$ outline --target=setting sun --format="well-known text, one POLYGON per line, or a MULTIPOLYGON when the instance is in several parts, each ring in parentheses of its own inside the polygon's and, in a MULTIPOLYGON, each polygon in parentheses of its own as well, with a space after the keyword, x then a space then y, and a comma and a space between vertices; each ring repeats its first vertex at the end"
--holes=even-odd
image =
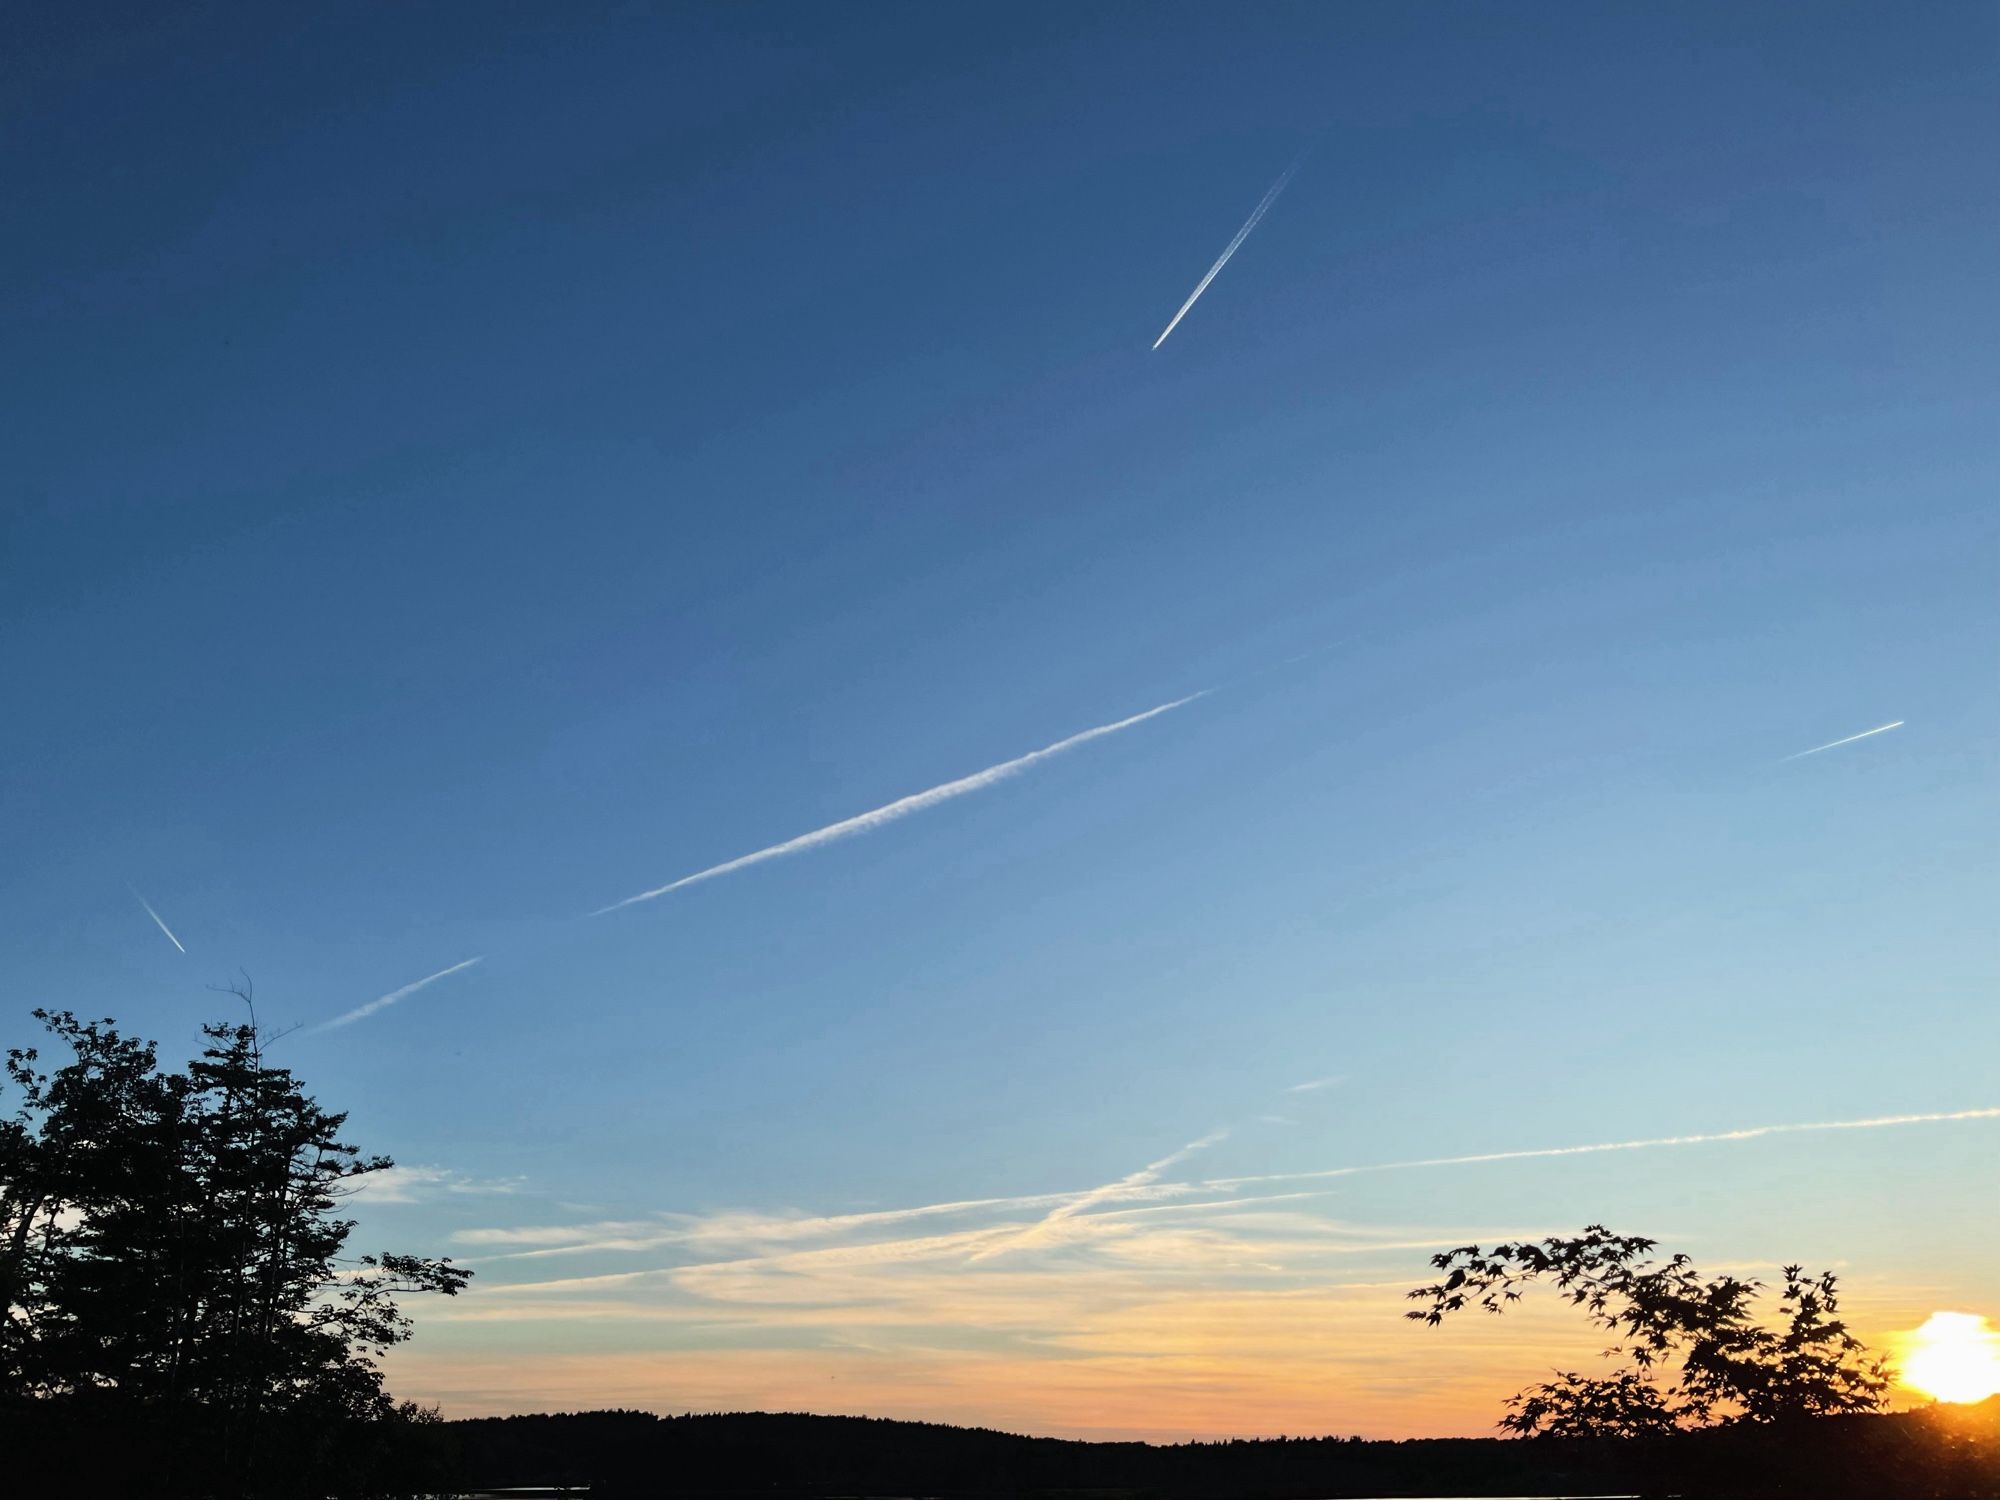
POLYGON ((1985 1316, 1939 1310, 1908 1336, 1900 1375, 1905 1384, 1944 1403, 1972 1403, 2000 1393, 2000 1335, 1990 1327, 1985 1316))

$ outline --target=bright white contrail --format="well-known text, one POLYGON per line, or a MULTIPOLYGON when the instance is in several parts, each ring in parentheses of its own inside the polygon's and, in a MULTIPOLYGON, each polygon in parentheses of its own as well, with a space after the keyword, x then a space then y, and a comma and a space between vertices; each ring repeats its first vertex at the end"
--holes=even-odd
POLYGON ((315 1027, 314 1031, 322 1031, 346 1025, 393 1005, 410 995, 444 978, 468 968, 482 961, 483 956, 475 956, 392 991, 315 1027))
POLYGON ((1898 720, 1804 751, 1783 757, 1780 763, 1816 754, 1904 726, 1905 721, 1898 720))
POLYGON ((1471 1165, 1745 1141, 1778 1135, 1874 1129, 1975 1120, 2000 1119, 2000 1107, 1982 1107, 1955 1111, 1879 1116, 1843 1121, 1777 1124, 1715 1132, 1582 1145, 1507 1151, 1341 1167, 1311 1171, 1212 1179, 1198 1185, 1204 1189, 1216 1189, 1268 1183, 1313 1180, 1418 1169, 1471 1165))
POLYGON ((128 885, 134 897, 167 938, 182 954, 186 954, 186 949, 160 916, 136 890, 128 885))
POLYGON ((773 859, 810 850, 835 841, 871 831, 954 798, 992 786, 1054 756, 1167 713, 1209 695, 1210 689, 1177 699, 1116 722, 1088 729, 1038 750, 782 842, 696 872, 623 899, 590 913, 596 916, 666 895, 679 889, 773 859))
POLYGON ((1303 161, 1303 155, 1286 169, 1271 187, 1154 343, 1152 349, 1156 351, 1184 317, 1274 204, 1303 161))

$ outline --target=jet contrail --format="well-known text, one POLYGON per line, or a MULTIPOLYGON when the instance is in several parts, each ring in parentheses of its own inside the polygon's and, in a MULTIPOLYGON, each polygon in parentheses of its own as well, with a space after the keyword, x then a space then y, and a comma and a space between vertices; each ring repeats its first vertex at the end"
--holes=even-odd
POLYGON ((186 954, 186 949, 160 916, 134 888, 128 885, 128 888, 142 907, 168 939, 182 954, 186 954))
POLYGON ((1876 727, 1869 730, 1782 758, 1780 763, 1812 755, 1898 728, 1903 726, 1906 721, 1899 720, 1876 727))
POLYGON ((482 961, 483 956, 475 956, 392 991, 315 1027, 314 1031, 322 1031, 346 1025, 390 1006, 437 981, 468 968, 482 961))
POLYGON ((1328 1169, 1207 1180, 1197 1185, 1204 1189, 1222 1189, 1248 1185, 1333 1178, 1374 1173, 1538 1159, 1744 1141, 1778 1135, 1872 1129, 1973 1120, 2000 1119, 2000 1107, 1983 1107, 1956 1111, 1882 1116, 1843 1121, 1777 1124, 1716 1132, 1582 1145, 1507 1151, 1341 1167, 1328 1169))
POLYGON ((1086 1213, 1101 1202, 1127 1195, 1133 1191, 1154 1184, 1165 1170, 1223 1140, 1230 1134, 1227 1128, 1220 1128, 1115 1181, 1087 1191, 1055 1207, 1046 1215, 1002 1243, 981 1249, 969 1258, 976 1262, 1039 1243, 1053 1227, 1064 1221, 1086 1213))
POLYGON ((1248 218, 1151 347, 1157 350, 1240 247, 1273 205, 1304 160, 1301 154, 1281 175, 1267 192, 1248 218))
POLYGON ((1209 695, 1211 688, 1158 706, 1127 718, 1080 732, 1043 748, 802 835, 710 867, 615 902, 589 914, 596 916, 662 896, 688 886, 770 860, 812 849, 830 842, 868 832, 961 795, 981 790, 1073 748, 1160 716, 1209 695))

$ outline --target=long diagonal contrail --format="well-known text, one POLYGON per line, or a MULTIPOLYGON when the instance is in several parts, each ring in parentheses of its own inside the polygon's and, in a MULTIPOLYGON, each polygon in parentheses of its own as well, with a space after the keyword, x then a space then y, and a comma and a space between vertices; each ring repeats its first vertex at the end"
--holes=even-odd
POLYGON ((346 1025, 393 1005, 415 992, 435 982, 480 963, 483 955, 460 962, 383 995, 313 1028, 317 1031, 329 1030, 346 1025))
POLYGON ((1780 763, 1813 755, 1904 726, 1905 721, 1898 720, 1819 746, 1787 756, 1782 758, 1780 763))
POLYGON ((834 841, 866 833, 959 796, 978 791, 1016 775, 1041 762, 1089 742, 1122 731, 1210 695, 1212 688, 1174 700, 1121 720, 1082 731, 1043 748, 776 844, 707 868, 615 902, 590 913, 595 916, 654 899, 689 886, 763 862, 806 851, 834 841))
POLYGON ((167 938, 182 954, 186 954, 186 949, 160 916, 137 890, 127 885, 134 897, 167 938))
POLYGON ((1245 222, 1195 288, 1151 347, 1156 351, 1184 317, 1274 204, 1304 160, 1303 154, 1285 170, 1263 197, 1245 222))

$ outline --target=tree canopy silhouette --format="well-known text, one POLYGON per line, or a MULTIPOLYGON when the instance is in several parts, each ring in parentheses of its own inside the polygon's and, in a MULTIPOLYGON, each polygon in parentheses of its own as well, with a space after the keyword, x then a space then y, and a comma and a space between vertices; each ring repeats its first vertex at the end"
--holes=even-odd
POLYGON ((1627 1358, 1629 1367, 1609 1377, 1594 1378, 1567 1371, 1513 1395, 1498 1425, 1519 1435, 1628 1436, 1736 1422, 1767 1423, 1789 1418, 1878 1411, 1883 1407, 1891 1380, 1886 1361, 1872 1357, 1839 1317, 1836 1279, 1830 1272, 1811 1276, 1796 1264, 1783 1267, 1777 1328, 1758 1321, 1756 1304, 1764 1284, 1731 1276, 1704 1278, 1684 1253, 1653 1261, 1654 1239, 1614 1235, 1602 1225, 1589 1225, 1579 1236, 1454 1249, 1430 1258, 1445 1279, 1407 1294, 1429 1304, 1405 1315, 1432 1325, 1470 1306, 1496 1315, 1521 1298, 1523 1285, 1544 1281, 1617 1340, 1606 1356, 1627 1358))
POLYGON ((5 1066, 13 1111, 0 1125, 0 1394, 9 1424, 107 1437, 148 1453, 151 1485, 237 1493, 284 1493, 284 1474, 333 1473, 359 1429, 407 1424, 426 1415, 385 1394, 377 1357, 411 1333, 398 1299, 409 1293, 456 1294, 471 1274, 447 1261, 395 1254, 344 1255, 355 1222, 337 1211, 361 1180, 392 1165, 341 1140, 346 1115, 322 1109, 288 1070, 268 1064, 255 1022, 204 1026, 208 1047, 180 1073, 161 1070, 154 1045, 62 1011, 33 1013, 70 1057, 46 1071, 35 1049, 10 1049, 5 1066))

